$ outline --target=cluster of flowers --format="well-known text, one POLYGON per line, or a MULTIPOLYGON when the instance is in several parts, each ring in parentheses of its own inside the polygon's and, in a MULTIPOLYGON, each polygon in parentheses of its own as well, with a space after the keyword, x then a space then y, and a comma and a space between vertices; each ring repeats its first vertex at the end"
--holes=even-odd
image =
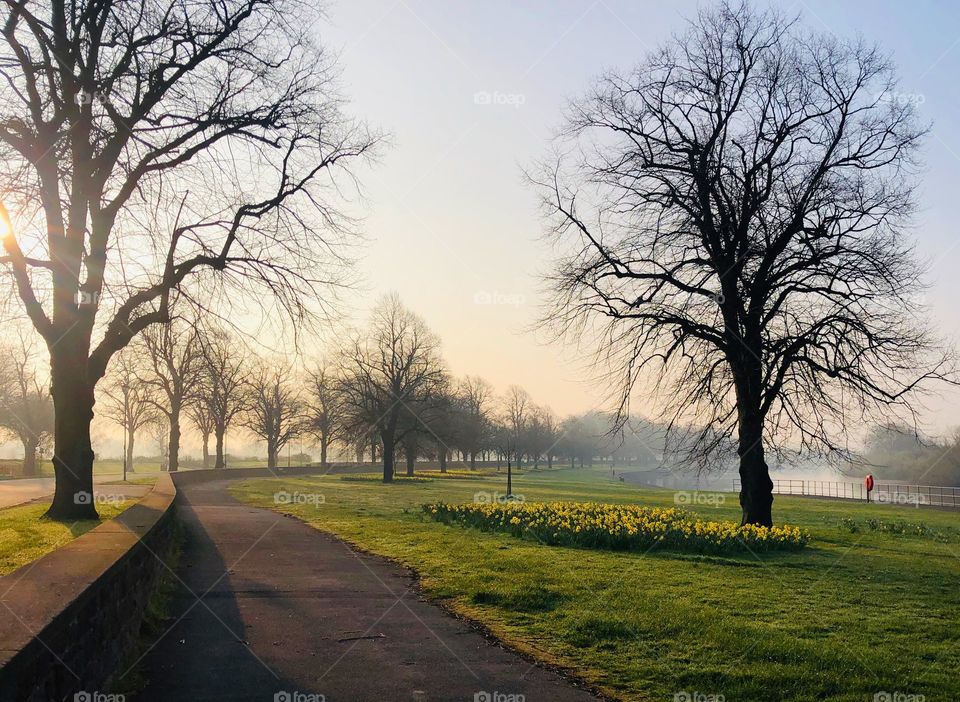
POLYGON ((807 531, 788 526, 763 527, 738 525, 733 522, 702 521, 689 511, 673 508, 653 508, 620 504, 562 502, 546 503, 529 503, 448 504, 439 502, 423 505, 423 511, 429 518, 448 524, 457 524, 489 531, 505 532, 517 537, 529 537, 545 544, 621 550, 647 550, 655 547, 672 550, 701 553, 726 553, 802 549, 811 537, 807 531))

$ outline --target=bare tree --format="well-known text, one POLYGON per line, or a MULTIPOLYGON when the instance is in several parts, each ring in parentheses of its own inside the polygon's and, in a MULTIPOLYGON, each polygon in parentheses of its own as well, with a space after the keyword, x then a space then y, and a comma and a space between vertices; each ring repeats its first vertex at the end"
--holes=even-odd
POLYGON ((912 413, 917 390, 948 373, 950 362, 926 327, 916 298, 921 278, 903 227, 914 206, 915 153, 924 133, 910 101, 899 100, 892 65, 877 47, 804 31, 778 13, 725 4, 701 11, 684 34, 652 54, 631 73, 606 76, 572 111, 567 136, 581 145, 537 176, 555 235, 568 247, 553 277, 557 304, 547 321, 564 335, 596 335, 600 362, 613 371, 620 389, 620 416, 627 417, 631 392, 639 378, 651 379, 673 431, 685 422, 703 428, 687 447, 703 461, 736 437, 744 523, 771 525, 772 491, 764 450, 788 446, 821 455, 844 456, 849 422, 877 414, 912 413))
POLYGON ((144 332, 142 338, 149 368, 145 381, 155 389, 149 398, 157 411, 167 419, 169 435, 167 470, 173 472, 178 470, 180 441, 182 432, 181 421, 183 411, 194 402, 201 375, 201 345, 197 330, 194 324, 177 317, 167 324, 152 327, 144 332))
POLYGON ((328 466, 328 451, 333 443, 345 438, 340 392, 341 382, 331 367, 325 363, 321 363, 308 373, 309 400, 306 404, 306 414, 307 430, 319 443, 322 466, 328 466))
POLYGON ((552 467, 559 433, 559 425, 555 414, 548 407, 534 406, 527 426, 527 438, 525 443, 534 462, 534 468, 539 467, 540 458, 546 458, 548 467, 552 467))
POLYGON ((155 402, 152 395, 154 388, 146 379, 148 371, 143 357, 136 355, 137 349, 129 347, 113 358, 104 382, 100 387, 105 397, 104 414, 119 425, 124 433, 124 480, 129 469, 133 470, 136 433, 156 418, 155 402))
MULTIPOLYGON (((512 455, 518 465, 524 452, 525 436, 533 408, 532 400, 529 394, 522 388, 516 385, 511 385, 507 390, 506 394, 502 400, 502 408, 503 422, 508 430, 512 455)), ((509 468, 511 456, 509 452, 507 458, 509 468)))
POLYGON ((351 226, 332 204, 352 176, 348 169, 379 140, 342 115, 333 60, 315 44, 316 5, 295 0, 162 0, 146 3, 97 0, 16 2, 6 1, 0 50, 0 152, 5 160, 0 188, 22 228, 12 226, 5 207, 0 208, 5 227, 3 264, 34 327, 48 344, 56 418, 54 462, 58 485, 49 514, 59 520, 96 517, 94 505, 73 500, 77 492, 91 492, 93 455, 90 438, 95 389, 112 356, 150 325, 170 321, 170 292, 188 293, 202 282, 207 292, 227 286, 276 301, 299 320, 328 297, 342 263, 339 246, 351 226))
POLYGON ((272 470, 277 467, 279 453, 290 441, 303 433, 306 427, 303 403, 297 387, 293 382, 291 366, 286 363, 268 363, 261 360, 250 373, 247 382, 247 402, 242 418, 244 426, 252 433, 266 443, 268 468, 272 470))
POLYGON ((0 431, 18 439, 22 444, 24 452, 22 474, 26 477, 34 477, 40 474, 37 462, 38 451, 49 439, 53 431, 53 406, 48 390, 37 376, 35 352, 26 338, 22 337, 3 351, 3 359, 0 363, 0 431))
MULTIPOLYGON (((185 409, 190 421, 197 430, 201 438, 202 465, 204 469, 210 468, 210 438, 215 432, 215 418, 211 412, 209 403, 200 395, 205 389, 201 379, 198 387, 199 393, 195 393, 188 402, 185 409)), ((202 380, 202 372, 199 376, 202 380)))
POLYGON ((365 336, 357 336, 342 353, 340 361, 341 388, 346 424, 349 430, 358 435, 376 431, 382 448, 384 482, 392 482, 394 473, 394 460, 397 443, 404 432, 415 431, 421 422, 413 408, 428 402, 446 382, 446 373, 439 351, 439 341, 420 317, 404 307, 397 296, 393 294, 383 298, 373 312, 369 328, 365 336))
POLYGON ((459 444, 469 457, 471 469, 476 469, 476 454, 485 447, 489 439, 490 429, 490 415, 492 410, 493 388, 486 380, 477 376, 467 376, 460 383, 457 395, 461 421, 458 436, 459 444))
POLYGON ((222 328, 205 325, 199 336, 200 358, 198 403, 202 403, 211 422, 215 445, 214 469, 219 470, 225 468, 225 436, 235 419, 245 409, 246 403, 247 358, 243 346, 235 336, 222 328))

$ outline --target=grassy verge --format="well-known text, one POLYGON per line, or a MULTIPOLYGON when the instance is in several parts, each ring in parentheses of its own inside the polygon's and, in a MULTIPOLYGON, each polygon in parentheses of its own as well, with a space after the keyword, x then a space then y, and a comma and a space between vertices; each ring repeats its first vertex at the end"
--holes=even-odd
MULTIPOLYGON (((244 481, 232 489, 242 500, 287 512, 372 552, 396 559, 420 572, 424 589, 453 609, 484 624, 508 644, 569 671, 622 699, 671 699, 676 692, 722 695, 728 700, 870 700, 879 692, 925 695, 927 700, 960 699, 960 681, 954 672, 960 665, 960 541, 958 513, 801 498, 777 498, 776 519, 809 529, 812 539, 806 550, 796 553, 747 554, 734 557, 682 555, 674 553, 610 552, 542 545, 501 534, 444 525, 423 519, 419 506, 428 502, 486 500, 503 491, 503 480, 493 478, 383 484, 346 482, 330 475, 322 478, 244 481), (850 523, 883 520, 926 525, 912 533, 850 528, 850 523), (272 495, 281 487, 288 492, 321 493, 325 500, 276 505, 272 495)), ((609 480, 600 472, 563 470, 543 474, 529 473, 515 483, 515 491, 535 501, 580 500, 673 507, 673 491, 642 489, 609 480)), ((680 502, 706 519, 736 519, 738 511, 734 494, 702 500, 687 493, 680 502)))
POLYGON ((83 520, 71 523, 60 522, 47 519, 43 516, 49 506, 44 503, 32 503, 0 510, 0 575, 4 575, 43 556, 102 523, 102 521, 114 518, 135 502, 131 500, 120 503, 97 503, 97 510, 101 516, 101 520, 83 520))

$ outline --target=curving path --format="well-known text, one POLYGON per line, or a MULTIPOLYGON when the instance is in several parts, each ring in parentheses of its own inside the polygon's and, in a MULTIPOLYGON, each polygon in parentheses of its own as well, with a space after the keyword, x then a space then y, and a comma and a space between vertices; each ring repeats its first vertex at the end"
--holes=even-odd
POLYGON ((496 645, 463 622, 417 596, 411 572, 385 560, 357 553, 340 541, 291 518, 240 503, 231 497, 223 481, 180 486, 179 513, 187 536, 176 574, 180 580, 165 631, 136 667, 145 684, 134 699, 166 702, 232 700, 310 702, 432 700, 508 700, 572 702, 598 699, 558 676, 496 645))

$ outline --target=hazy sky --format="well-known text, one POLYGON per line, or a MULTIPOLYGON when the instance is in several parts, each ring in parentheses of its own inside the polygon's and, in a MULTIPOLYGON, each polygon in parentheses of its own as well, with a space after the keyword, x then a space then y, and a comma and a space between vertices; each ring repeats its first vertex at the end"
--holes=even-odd
MULTIPOLYGON (((522 169, 544 154, 567 100, 586 91, 594 77, 608 68, 628 68, 679 28, 699 3, 607 0, 572 2, 401 0, 341 0, 330 3, 321 41, 342 53, 343 86, 352 102, 352 113, 391 133, 393 142, 377 168, 363 177, 370 201, 365 229, 371 240, 359 261, 365 289, 351 304, 359 319, 379 293, 394 290, 440 334, 453 372, 483 375, 501 389, 512 382, 522 384, 539 401, 562 413, 591 409, 603 398, 602 390, 580 380, 584 375, 568 349, 540 345, 525 329, 537 318, 539 275, 549 261, 549 248, 541 239, 535 194, 522 183, 522 169)), ((960 337, 960 241, 956 225, 960 156, 960 2, 924 2, 812 1, 780 4, 809 25, 844 36, 862 35, 893 53, 902 81, 901 92, 916 96, 922 116, 934 122, 926 147, 927 171, 916 229, 919 251, 932 264, 929 302, 938 321, 949 336, 960 337)), ((960 424, 960 393, 933 402, 930 423, 938 430, 960 424)))

